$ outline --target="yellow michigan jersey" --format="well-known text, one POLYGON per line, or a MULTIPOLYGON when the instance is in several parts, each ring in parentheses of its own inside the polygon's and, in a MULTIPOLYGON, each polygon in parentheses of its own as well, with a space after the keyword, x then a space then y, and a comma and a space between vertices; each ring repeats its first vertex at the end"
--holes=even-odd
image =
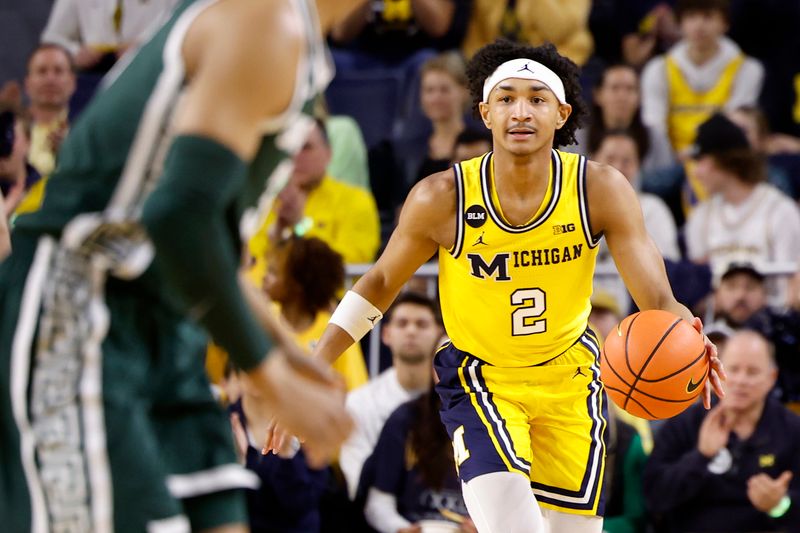
POLYGON ((454 247, 439 252, 439 283, 443 317, 447 333, 455 346, 494 366, 515 367, 538 365, 553 359, 574 344, 587 328, 598 239, 591 234, 586 195, 586 159, 582 156, 553 150, 548 187, 541 206, 530 221, 520 226, 513 226, 506 221, 495 190, 491 152, 455 166, 457 189, 457 229, 454 247))

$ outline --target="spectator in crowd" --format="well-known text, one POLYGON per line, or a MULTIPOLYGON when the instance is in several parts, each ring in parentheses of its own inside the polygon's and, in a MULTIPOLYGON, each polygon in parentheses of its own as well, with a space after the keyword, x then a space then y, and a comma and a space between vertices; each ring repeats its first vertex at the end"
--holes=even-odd
MULTIPOLYGON (((461 484, 457 476, 451 441, 439 417, 441 401, 436 393, 429 389, 417 399, 404 403, 393 412, 383 427, 372 457, 375 467, 375 478, 368 490, 365 513, 368 523, 380 533, 409 533, 421 531, 420 522, 424 520, 443 521, 447 518, 454 518, 460 521, 457 531, 464 533, 478 533, 470 519, 461 492, 461 484)), ((450 522, 455 532, 455 522, 450 522)))
POLYGON ((725 36, 729 22, 729 0, 677 0, 676 11, 683 37, 668 53, 654 58, 645 67, 642 74, 642 118, 644 123, 669 138, 674 151, 680 155, 693 143, 696 128, 713 113, 721 108, 734 109, 743 105, 755 105, 759 96, 764 74, 761 63, 744 55, 738 45, 725 36))
POLYGON ((765 335, 775 346, 776 358, 779 370, 775 393, 782 403, 795 413, 800 415, 800 311, 791 308, 785 309, 766 306, 756 313, 747 321, 746 326, 754 329, 765 335))
POLYGON ((604 69, 593 90, 593 104, 590 124, 578 133, 578 150, 583 154, 596 152, 606 132, 613 130, 627 130, 635 141, 642 164, 643 171, 666 167, 674 163, 672 151, 666 136, 656 130, 646 127, 642 122, 640 114, 640 96, 639 75, 633 67, 623 64, 615 64, 604 69))
POLYGON ((600 58, 605 65, 624 63, 630 65, 638 70, 651 58, 666 51, 680 39, 680 30, 672 6, 675 0, 594 0, 588 24, 595 40, 595 55, 600 58))
POLYGON ((247 501, 250 530, 255 533, 315 533, 321 531, 320 502, 328 477, 328 470, 310 469, 298 441, 294 440, 291 450, 277 454, 262 454, 260 445, 249 428, 248 420, 269 419, 270 414, 249 405, 249 396, 241 393, 247 388, 246 381, 238 379, 238 373, 230 363, 225 368, 225 395, 230 401, 229 409, 234 442, 240 462, 258 477, 247 491, 247 501))
MULTIPOLYGON (((697 206, 688 219, 685 230, 688 259, 700 263, 708 263, 713 271, 721 270, 731 261, 748 261, 759 264, 787 262, 795 265, 800 258, 800 210, 795 202, 769 184, 764 183, 766 176, 764 159, 751 148, 742 130, 719 112, 699 127, 696 142, 696 175, 712 196, 697 206)), ((772 305, 781 306, 785 304, 786 292, 786 280, 770 279, 767 287, 769 300, 772 305)))
POLYGON ((435 52, 456 48, 461 44, 471 9, 472 0, 375 0, 354 11, 347 19, 332 30, 330 36, 335 47, 332 51, 338 71, 393 67, 405 68, 415 73, 420 63, 435 52))
POLYGON ((357 187, 343 183, 326 173, 326 168, 331 158, 331 150, 324 124, 318 119, 311 130, 303 147, 294 158, 294 170, 288 183, 278 196, 260 229, 250 243, 250 252, 255 261, 255 267, 252 274, 254 280, 261 281, 266 271, 266 258, 270 249, 293 234, 320 238, 344 258, 345 263, 362 263, 372 261, 380 245, 380 226, 375 201, 369 192, 357 187))
POLYGON ((789 288, 787 302, 787 306, 781 307, 766 306, 752 315, 746 322, 746 326, 754 329, 765 335, 775 346, 775 352, 779 370, 778 381, 776 391, 781 401, 795 413, 800 414, 800 274, 795 274, 789 288))
POLYGON ((778 374, 772 346, 763 336, 751 330, 743 330, 731 336, 720 354, 728 375, 726 395, 707 413, 699 403, 667 422, 657 436, 655 447, 645 468, 644 493, 650 510, 659 516, 664 532, 731 532, 800 531, 800 465, 800 419, 769 395, 778 374))
MULTIPOLYGON (((645 227, 665 259, 672 261, 680 260, 675 223, 670 211, 661 199, 654 195, 640 191, 639 182, 640 158, 640 147, 632 133, 627 130, 609 130, 601 137, 596 150, 591 156, 593 160, 612 166, 621 172, 638 192, 638 197, 644 217, 645 227)), ((595 273, 595 285, 606 289, 614 294, 621 309, 627 310, 631 301, 623 282, 619 276, 611 277, 595 273)), ((604 239, 597 257, 598 270, 615 271, 615 265, 604 239)))
POLYGON ((767 294, 765 286, 765 276, 753 263, 743 262, 732 262, 725 266, 723 270, 715 276, 715 289, 713 295, 713 302, 711 320, 707 320, 709 326, 723 331, 741 328, 757 313, 767 307, 767 294))
POLYGON ((324 122, 326 134, 331 148, 331 159, 326 169, 326 173, 345 183, 359 187, 367 191, 371 191, 367 149, 364 137, 360 127, 353 117, 346 115, 331 115, 324 95, 319 95, 315 101, 314 114, 324 122))
POLYGON ((345 115, 331 115, 325 119, 326 134, 329 140, 331 149, 331 160, 326 169, 327 175, 336 176, 341 182, 358 187, 368 192, 371 191, 368 163, 368 157, 367 148, 361 131, 357 123, 352 117, 345 115))
POLYGON ((769 125, 766 117, 760 108, 752 106, 744 106, 726 113, 727 117, 744 131, 750 145, 754 150, 767 159, 767 181, 794 199, 800 199, 800 175, 794 176, 790 174, 800 169, 800 156, 787 157, 787 154, 795 153, 800 150, 800 146, 794 148, 791 143, 795 138, 780 134, 774 135, 770 133, 769 125))
POLYGON ((130 46, 134 44, 155 24, 171 11, 178 0, 97 0, 90 2, 75 0, 55 0, 46 26, 41 37, 42 43, 55 43, 65 48, 75 59, 75 65, 79 71, 107 71, 110 67, 130 46))
POLYGON ((457 53, 449 52, 430 59, 422 65, 420 80, 420 100, 422 111, 433 127, 432 135, 427 139, 425 156, 416 172, 416 182, 431 174, 445 170, 450 166, 457 137, 465 128, 464 115, 469 99, 465 66, 462 59, 457 53))
POLYGON ((549 42, 555 45, 561 54, 567 57, 579 65, 583 65, 592 53, 593 47, 593 40, 588 28, 588 19, 591 6, 590 0, 476 0, 473 9, 463 47, 465 56, 469 58, 482 46, 500 38, 527 43, 536 46, 549 42))
POLYGON ((490 132, 486 129, 480 130, 470 128, 466 128, 456 137, 451 164, 453 164, 480 156, 492 150, 492 140, 490 132))
POLYGON ((32 120, 31 145, 28 160, 43 176, 49 175, 55 167, 55 158, 60 145, 67 133, 69 122, 69 102, 76 88, 76 81, 73 62, 70 53, 60 45, 52 44, 41 44, 29 56, 25 81, 25 92, 30 104, 28 110, 32 120))
POLYGON ((373 473, 364 463, 372 453, 384 424, 391 413, 401 404, 417 397, 429 388, 433 353, 436 345, 443 333, 438 310, 433 300, 417 293, 408 292, 400 294, 383 319, 381 334, 383 341, 391 350, 393 366, 383 372, 375 379, 348 394, 346 404, 355 424, 354 430, 342 446, 340 456, 340 465, 346 480, 350 497, 355 499, 361 478, 371 479, 373 473))
POLYGON ((21 114, 9 109, 0 108, 0 191, 4 199, 4 212, 8 217, 13 214, 28 192, 40 181, 41 177, 35 168, 27 162, 26 158, 30 147, 29 130, 29 124, 21 114))
MULTIPOLYGON (((327 325, 331 315, 331 309, 336 295, 344 286, 345 270, 341 256, 320 239, 293 236, 273 248, 263 286, 266 293, 280 307, 280 314, 293 332, 299 345, 310 353, 327 325)), ((348 391, 364 385, 367 381, 367 371, 360 345, 356 342, 332 366, 343 378, 348 391)))

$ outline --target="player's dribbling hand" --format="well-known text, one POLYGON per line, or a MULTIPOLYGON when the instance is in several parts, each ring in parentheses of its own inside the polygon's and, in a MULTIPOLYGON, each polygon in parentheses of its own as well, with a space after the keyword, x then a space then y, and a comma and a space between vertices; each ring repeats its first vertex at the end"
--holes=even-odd
POLYGON ((708 377, 704 384, 703 395, 703 404, 706 409, 711 409, 711 394, 712 390, 720 398, 724 397, 725 393, 723 383, 728 379, 723 366, 718 356, 717 348, 703 332, 702 320, 698 317, 694 317, 691 323, 694 328, 702 335, 706 349, 706 354, 709 360, 710 369, 708 377))
POLYGON ((270 357, 255 369, 247 373, 248 391, 245 400, 251 402, 250 412, 261 407, 269 416, 259 417, 258 425, 250 424, 255 434, 266 435, 271 425, 274 432, 273 418, 288 434, 296 435, 304 441, 307 461, 311 467, 321 467, 334 457, 340 445, 352 430, 352 421, 344 408, 344 401, 336 401, 335 397, 344 395, 343 391, 334 384, 337 380, 324 378, 329 369, 312 369, 320 363, 302 356, 308 364, 301 364, 297 361, 291 362, 292 356, 281 350, 276 350, 270 357))

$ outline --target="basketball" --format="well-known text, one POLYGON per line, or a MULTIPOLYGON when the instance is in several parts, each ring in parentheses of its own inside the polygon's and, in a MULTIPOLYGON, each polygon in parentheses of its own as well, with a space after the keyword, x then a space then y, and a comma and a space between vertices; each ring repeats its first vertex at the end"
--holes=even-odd
POLYGON ((601 377, 608 395, 620 408, 637 417, 653 420, 673 417, 688 408, 701 393, 709 370, 703 338, 688 322, 669 312, 661 310, 647 310, 630 315, 622 320, 609 334, 605 341, 600 359, 601 377))

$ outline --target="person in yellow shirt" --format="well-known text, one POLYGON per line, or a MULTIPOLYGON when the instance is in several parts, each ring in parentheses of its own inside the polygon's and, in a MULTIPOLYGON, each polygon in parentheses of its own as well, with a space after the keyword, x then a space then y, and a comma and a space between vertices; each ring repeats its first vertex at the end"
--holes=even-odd
MULTIPOLYGON (((529 533, 545 531, 596 533, 602 531, 605 408, 598 368, 598 338, 588 327, 594 263, 599 240, 603 237, 639 309, 663 309, 680 316, 702 332, 700 320, 674 298, 660 253, 647 233, 635 191, 619 170, 553 148, 570 144, 587 107, 582 100, 577 67, 550 45, 535 47, 499 41, 480 49, 467 66, 473 103, 493 139, 493 151, 421 180, 405 202, 398 226, 377 263, 344 295, 315 351, 315 357, 331 362, 370 330, 417 269, 438 251, 440 304, 449 341, 436 352, 434 363, 442 405, 441 416, 451 439, 467 508, 479 532, 529 533)), ((703 399, 709 408, 711 389, 722 395, 723 371, 712 342, 706 340, 707 356, 712 366, 703 399)), ((271 440, 270 448, 281 448, 280 443, 271 440)))
POLYGON ((373 261, 380 245, 380 222, 375 200, 369 192, 357 187, 337 181, 334 177, 327 175, 325 170, 331 158, 331 150, 323 121, 317 120, 300 152, 294 157, 294 170, 287 184, 278 196, 262 225, 250 242, 250 255, 255 260, 249 278, 259 283, 266 272, 266 261, 273 246, 293 234, 319 238, 341 255, 345 263, 363 263, 373 261))
MULTIPOLYGON (((293 237, 275 247, 272 251, 267 273, 263 283, 264 291, 277 304, 281 316, 290 327, 299 346, 311 353, 329 321, 336 294, 343 287, 345 272, 342 257, 319 238, 293 237)), ((344 354, 332 366, 343 378, 348 392, 366 383, 368 378, 365 362, 360 346, 356 343, 346 350, 344 354)))
POLYGON ((32 119, 31 144, 28 160, 43 177, 49 175, 55 167, 56 154, 68 130, 69 101, 76 89, 76 79, 73 60, 69 52, 60 45, 48 43, 38 46, 29 57, 25 82, 25 92, 30 102, 29 113, 32 119))

